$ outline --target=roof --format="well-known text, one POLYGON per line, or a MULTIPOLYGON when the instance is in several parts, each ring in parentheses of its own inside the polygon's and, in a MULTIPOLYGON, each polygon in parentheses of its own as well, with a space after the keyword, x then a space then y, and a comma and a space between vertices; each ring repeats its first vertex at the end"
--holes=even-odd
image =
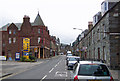
POLYGON ((80 61, 80 64, 103 64, 106 65, 104 63, 97 61, 80 61))
MULTIPOLYGON (((7 29, 12 23, 9 23, 7 24, 1 28, 0 27, 0 31, 7 31, 7 29)), ((18 30, 20 30, 22 23, 14 23, 16 26, 17 28, 18 26, 18 30)))
MULTIPOLYGON (((41 26, 45 26, 39 14, 40 13, 38 13, 33 23, 31 23, 32 26, 36 26, 40 25, 41 26)), ((13 23, 9 23, 0 28, 0 31, 7 31, 7 28, 13 23)), ((14 23, 18 29, 19 30, 20 30, 22 23, 14 23)))
POLYGON ((35 20, 33 25, 38 25, 45 26, 39 14, 39 12, 35 20))
POLYGON ((114 5, 114 6, 109 9, 99 20, 91 29, 89 32, 88 30, 88 32, 84 38, 94 29, 105 16, 113 9, 118 5, 120 4, 120 1, 115 4, 114 5))

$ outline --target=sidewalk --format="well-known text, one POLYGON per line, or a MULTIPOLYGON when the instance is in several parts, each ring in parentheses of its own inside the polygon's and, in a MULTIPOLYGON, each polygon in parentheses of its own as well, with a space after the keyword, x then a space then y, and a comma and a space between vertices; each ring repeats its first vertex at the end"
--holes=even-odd
POLYGON ((32 62, 24 62, 10 61, 0 61, 0 78, 8 75, 20 73, 27 70, 31 69, 32 67, 42 63, 44 61, 32 62))
POLYGON ((54 56, 54 57, 43 59, 38 59, 37 62, 24 62, 10 61, 0 61, 0 78, 3 77, 13 74, 15 74, 23 72, 32 68, 33 67, 42 63, 46 60, 53 59, 51 58, 55 58, 58 56, 54 56))
POLYGON ((120 70, 110 70, 110 71, 112 75, 113 79, 115 79, 115 81, 120 81, 120 70))

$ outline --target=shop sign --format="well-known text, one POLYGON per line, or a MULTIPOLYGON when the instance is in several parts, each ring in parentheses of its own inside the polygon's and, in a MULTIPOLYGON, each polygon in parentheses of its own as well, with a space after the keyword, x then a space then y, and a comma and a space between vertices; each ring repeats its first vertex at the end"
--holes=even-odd
POLYGON ((15 59, 16 61, 20 60, 20 54, 21 53, 17 52, 15 54, 15 59))
POLYGON ((28 38, 24 38, 23 41, 23 52, 30 52, 30 39, 28 38))

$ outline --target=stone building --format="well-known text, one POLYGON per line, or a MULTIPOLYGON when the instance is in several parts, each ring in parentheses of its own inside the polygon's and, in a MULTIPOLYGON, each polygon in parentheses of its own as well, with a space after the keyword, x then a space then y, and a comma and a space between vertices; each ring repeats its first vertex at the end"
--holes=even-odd
POLYGON ((88 26, 89 27, 89 31, 87 35, 84 38, 84 40, 82 39, 80 42, 84 43, 83 40, 84 42, 85 40, 85 44, 83 45, 87 46, 87 50, 86 57, 84 54, 85 59, 89 59, 100 60, 105 61, 110 67, 115 69, 120 67, 120 2, 117 3, 105 13, 97 23, 93 26, 92 25, 90 22, 88 26))
POLYGON ((7 58, 12 57, 10 58, 15 59, 15 53, 18 52, 19 52, 21 57, 22 56, 24 55, 23 44, 24 46, 23 41, 26 38, 30 39, 30 50, 28 52, 34 56, 38 58, 48 58, 50 55, 50 37, 48 27, 44 25, 44 24, 38 12, 36 19, 35 17, 35 19, 33 23, 30 22, 30 18, 28 16, 24 16, 23 21, 23 23, 9 23, 1 28, 0 30, 1 30, 0 32, 2 32, 2 51, 0 51, 3 56, 7 56, 7 58))

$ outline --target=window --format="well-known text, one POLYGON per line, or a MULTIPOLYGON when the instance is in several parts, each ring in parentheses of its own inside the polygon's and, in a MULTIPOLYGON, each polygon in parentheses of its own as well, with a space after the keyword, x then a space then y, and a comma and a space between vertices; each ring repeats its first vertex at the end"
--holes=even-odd
POLYGON ((38 37, 38 45, 40 42, 40 37, 38 37))
POLYGON ((5 47, 5 43, 3 43, 3 47, 5 47))
POLYGON ((104 30, 103 38, 107 37, 106 36, 106 32, 105 34, 106 30, 106 26, 104 24, 104 28, 103 32, 104 30))
POLYGON ((12 30, 9 30, 9 34, 12 34, 12 30))
POLYGON ((9 44, 13 43, 12 42, 10 37, 9 40, 9 44))
POLYGON ((16 41, 16 38, 13 38, 13 43, 17 42, 16 41))
POLYGON ((107 11, 107 2, 105 2, 104 5, 104 10, 107 11))
POLYGON ((40 33, 40 29, 38 29, 38 33, 40 33))
POLYGON ((97 36, 97 40, 100 40, 100 30, 98 28, 97 32, 98 32, 97 36))
POLYGON ((110 75, 108 70, 106 66, 105 65, 93 64, 81 64, 79 68, 78 76, 79 75, 81 75, 94 76, 92 75, 97 76, 109 76, 110 75))
POLYGON ((14 29, 13 34, 16 34, 16 30, 15 31, 14 29))

